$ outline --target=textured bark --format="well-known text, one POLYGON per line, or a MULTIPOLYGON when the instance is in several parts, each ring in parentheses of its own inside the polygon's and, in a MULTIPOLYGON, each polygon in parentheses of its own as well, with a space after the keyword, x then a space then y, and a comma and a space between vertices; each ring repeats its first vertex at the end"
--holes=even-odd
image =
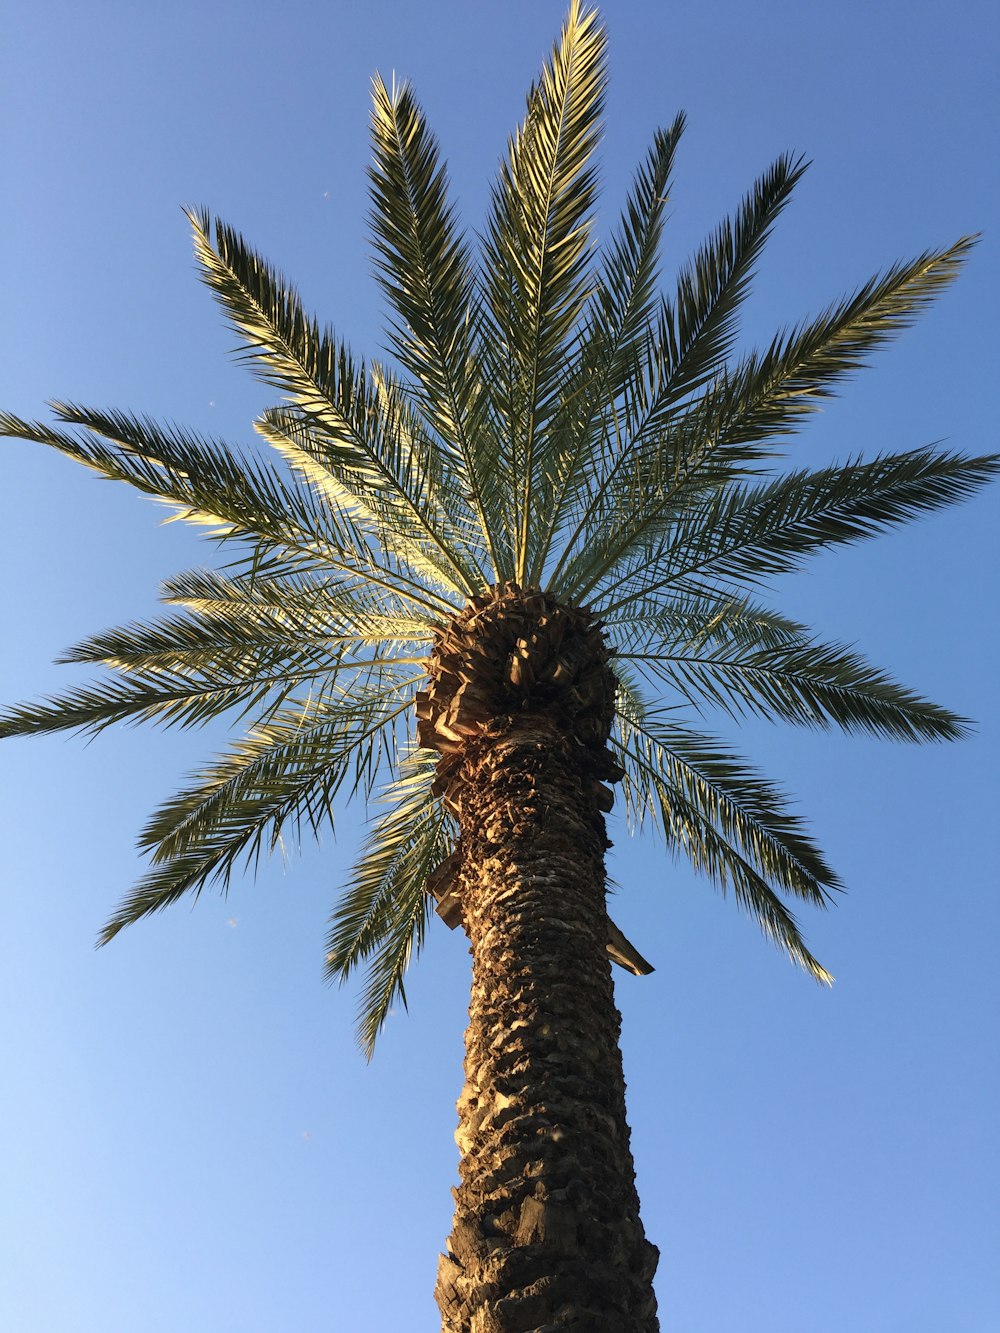
POLYGON ((524 1333, 571 1329, 581 1333, 653 1333, 658 1328, 651 1282, 658 1255, 641 1228, 625 1112, 625 1090, 618 1044, 620 1021, 614 1002, 607 948, 604 808, 616 769, 604 746, 612 717, 614 681, 598 630, 584 610, 558 607, 559 656, 575 665, 553 684, 550 656, 535 653, 533 685, 511 684, 507 664, 495 649, 510 637, 509 619, 521 620, 517 637, 524 643, 524 615, 552 619, 552 606, 509 587, 441 634, 451 661, 432 673, 432 687, 421 707, 424 744, 442 716, 458 739, 444 768, 444 796, 460 821, 460 843, 446 867, 472 948, 473 976, 458 1142, 462 1156, 453 1229, 439 1267, 436 1294, 445 1333, 524 1333), (466 632, 491 656, 493 680, 479 688, 461 641, 466 632), (473 686, 476 712, 464 718, 449 693, 456 683, 473 686))

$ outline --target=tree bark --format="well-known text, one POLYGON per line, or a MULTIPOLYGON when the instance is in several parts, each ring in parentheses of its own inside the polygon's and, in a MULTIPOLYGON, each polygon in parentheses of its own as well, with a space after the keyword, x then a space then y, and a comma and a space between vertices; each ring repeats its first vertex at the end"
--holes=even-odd
POLYGON ((652 1282, 659 1252, 643 1237, 625 1114, 625 1089, 618 1043, 621 1022, 614 1002, 607 945, 604 818, 607 792, 595 775, 594 752, 545 711, 497 718, 464 746, 455 806, 460 826, 458 887, 474 964, 458 1142, 462 1155, 453 1230, 439 1264, 436 1294, 445 1333, 654 1333, 658 1328, 652 1282))

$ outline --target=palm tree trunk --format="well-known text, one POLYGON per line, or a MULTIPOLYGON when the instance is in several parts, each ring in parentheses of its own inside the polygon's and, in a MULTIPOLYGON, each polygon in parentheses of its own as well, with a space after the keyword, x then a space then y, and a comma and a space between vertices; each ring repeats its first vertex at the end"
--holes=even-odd
POLYGON ((604 818, 607 792, 594 775, 594 752, 544 713, 533 713, 490 726, 465 748, 462 765, 458 886, 473 958, 473 977, 458 1141, 462 1154, 453 1230, 440 1261, 436 1291, 444 1333, 525 1333, 529 1330, 571 1329, 583 1333, 654 1333, 658 1328, 651 1282, 659 1253, 642 1232, 626 1118, 619 1032, 607 951, 604 818))

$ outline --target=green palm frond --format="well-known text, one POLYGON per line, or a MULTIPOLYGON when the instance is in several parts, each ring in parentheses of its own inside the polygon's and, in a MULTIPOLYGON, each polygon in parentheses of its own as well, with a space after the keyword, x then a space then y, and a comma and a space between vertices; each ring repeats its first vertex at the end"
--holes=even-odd
MULTIPOLYGON (((239 708, 243 713, 276 701, 310 674, 285 670, 261 675, 250 672, 235 679, 224 673, 205 670, 192 677, 174 670, 136 670, 123 680, 114 678, 79 687, 34 703, 13 707, 0 714, 0 738, 74 730, 91 736, 117 723, 157 722, 165 726, 194 727, 239 708)), ((328 666, 316 673, 325 676, 331 672, 328 666)))
POLYGON ((803 624, 770 609, 743 594, 719 595, 686 589, 670 592, 669 597, 651 597, 644 602, 638 599, 614 614, 606 629, 617 655, 638 651, 660 643, 684 644, 690 650, 703 648, 718 636, 728 636, 747 645, 753 644, 762 649, 779 648, 809 632, 803 624))
POLYGON ((803 416, 819 409, 825 399, 832 397, 841 381, 864 366, 877 349, 906 329, 956 277, 979 237, 969 234, 942 251, 928 251, 869 280, 854 295, 834 305, 817 318, 775 338, 765 352, 753 354, 727 375, 715 410, 719 419, 719 449, 729 455, 759 456, 759 443, 775 436, 793 432, 801 426, 803 416))
POLYGON ((628 373, 637 349, 645 344, 650 319, 656 307, 660 243, 670 195, 672 168, 687 118, 679 113, 669 128, 657 130, 645 161, 638 169, 616 231, 602 253, 599 280, 587 313, 587 336, 601 337, 613 355, 604 393, 593 393, 592 411, 602 409, 617 397, 616 389, 628 373))
POLYGON ((316 836, 333 819, 333 802, 343 786, 369 794, 383 764, 395 762, 397 721, 412 705, 411 681, 356 688, 349 697, 289 699, 265 724, 256 727, 228 753, 204 771, 197 783, 164 803, 154 814, 140 836, 139 847, 152 855, 153 868, 136 884, 107 923, 98 942, 105 944, 127 925, 160 910, 191 892, 196 896, 213 880, 225 886, 240 859, 250 864, 282 844, 287 828, 299 838, 303 824, 316 836))
MULTIPOLYGON (((626 766, 635 758, 642 757, 641 771, 661 773, 662 790, 697 811, 741 852, 758 870, 781 889, 823 907, 830 901, 829 891, 841 886, 822 854, 806 835, 802 821, 788 812, 787 799, 774 784, 759 777, 720 743, 705 737, 673 719, 666 708, 648 706, 637 686, 626 677, 619 709, 619 734, 614 740, 626 766)), ((650 794, 660 795, 630 774, 623 781, 630 818, 639 824, 644 814, 656 814, 650 794)), ((687 835, 678 828, 667 838, 671 846, 681 846, 690 856, 694 849, 686 844, 687 835)))
POLYGON ((609 429, 608 418, 641 349, 647 345, 647 330, 655 299, 659 248, 675 152, 686 122, 680 114, 669 129, 657 133, 645 164, 639 169, 617 231, 605 252, 601 275, 585 318, 585 324, 559 410, 548 431, 555 443, 548 451, 551 493, 532 531, 530 581, 541 582, 552 545, 561 528, 575 517, 580 491, 586 486, 609 429))
POLYGON ((556 590, 577 598, 588 598, 606 574, 709 488, 718 489, 744 478, 754 464, 775 450, 774 438, 800 429, 805 415, 818 409, 846 376, 860 368, 877 348, 911 324, 923 308, 955 277, 977 238, 965 237, 943 252, 927 252, 910 263, 898 265, 816 319, 774 340, 766 352, 753 354, 731 370, 723 370, 703 394, 649 433, 645 426, 647 393, 633 434, 626 429, 627 446, 611 471, 598 471, 586 511, 570 545, 576 551, 557 580, 556 590))
POLYGON ((443 806, 430 792, 437 764, 431 752, 415 751, 400 764, 400 776, 381 795, 389 809, 374 822, 362 854, 332 914, 327 944, 327 976, 342 983, 368 959, 368 978, 359 1003, 359 1040, 368 1056, 397 996, 406 1005, 403 977, 414 952, 419 952, 433 903, 425 888, 432 871, 447 857, 453 847, 455 829, 443 806))
POLYGON ((434 434, 454 453, 453 467, 460 477, 478 524, 478 537, 490 556, 494 582, 513 577, 513 533, 509 529, 510 477, 501 441, 492 428, 485 375, 476 340, 477 281, 469 247, 459 232, 447 194, 447 180, 437 144, 409 87, 404 84, 390 92, 377 74, 373 81, 372 135, 375 159, 369 171, 372 202, 371 216, 380 280, 397 315, 390 344, 401 366, 415 378, 419 396, 434 434))
POLYGON ((84 429, 76 435, 0 412, 0 434, 47 444, 111 480, 118 480, 171 506, 176 516, 208 532, 211 537, 250 545, 242 562, 250 572, 324 570, 368 586, 381 586, 391 595, 440 618, 454 613, 454 605, 431 587, 387 564, 370 544, 356 539, 310 489, 293 484, 267 461, 177 427, 164 428, 147 419, 120 412, 103 412, 58 402, 53 405, 61 421, 84 429))
MULTIPOLYGON (((361 552, 374 564, 372 552, 378 551, 392 562, 391 578, 412 583, 419 590, 435 591, 451 601, 461 600, 464 585, 456 584, 455 571, 459 564, 468 575, 472 586, 488 586, 489 578, 479 566, 468 539, 474 536, 471 514, 451 521, 446 542, 431 543, 419 538, 415 547, 412 532, 398 533, 396 506, 386 503, 382 489, 358 487, 337 459, 331 459, 328 435, 305 413, 285 408, 266 410, 254 424, 257 431, 336 517, 342 530, 351 532, 351 550, 361 552)), ((372 377, 383 411, 383 426, 411 441, 423 431, 397 387, 373 367, 372 377)), ((405 481, 419 487, 421 481, 408 474, 405 481)), ((409 457, 416 457, 416 451, 408 446, 409 457)))
POLYGON ((639 427, 631 432, 639 442, 653 435, 676 403, 711 381, 733 348, 738 330, 737 316, 750 287, 755 268, 773 226, 791 198, 791 194, 807 168, 805 160, 784 155, 759 179, 733 219, 727 219, 678 276, 675 299, 663 303, 655 340, 658 356, 651 370, 653 390, 639 427))
POLYGON ((612 616, 625 607, 671 588, 701 587, 719 580, 758 582, 799 568, 806 557, 824 549, 868 539, 890 528, 967 498, 1000 470, 997 456, 971 457, 922 449, 807 473, 795 471, 768 483, 706 490, 699 502, 692 502, 686 510, 647 521, 636 518, 633 526, 645 528, 625 563, 604 552, 605 568, 592 580, 609 591, 593 600, 602 615, 612 616))
POLYGON ((239 663, 252 660, 258 670, 264 662, 298 661, 310 669, 329 664, 345 653, 359 652, 373 645, 395 648, 402 643, 428 644, 432 632, 427 620, 371 610, 341 590, 320 598, 315 587, 283 580, 270 588, 275 595, 269 600, 257 596, 190 606, 185 612, 163 616, 152 622, 136 622, 87 637, 63 653, 57 661, 101 663, 118 670, 142 668, 195 671, 223 660, 237 669, 239 663))
POLYGON ((666 720, 647 709, 635 688, 628 688, 620 710, 618 736, 614 744, 626 772, 622 786, 630 819, 639 826, 650 817, 673 853, 682 855, 724 893, 731 887, 740 905, 756 920, 764 933, 816 979, 829 985, 833 979, 806 948, 793 915, 782 902, 777 891, 789 893, 822 908, 840 883, 805 833, 801 822, 787 811, 784 795, 718 744, 666 720))
MULTIPOLYGON (((194 684, 219 680, 279 682, 283 687, 322 677, 331 686, 338 675, 365 669, 376 662, 378 666, 423 666, 431 637, 426 631, 393 641, 386 633, 332 633, 325 629, 296 625, 293 619, 275 617, 269 624, 262 616, 249 625, 245 618, 170 616, 149 623, 135 622, 86 638, 59 656, 58 663, 99 663, 127 676, 144 677, 154 682, 161 674, 168 685, 172 674, 194 684)), ((387 617, 380 628, 389 631, 391 623, 387 617)))
POLYGON ((968 730, 963 720, 902 686, 847 646, 817 642, 803 627, 751 607, 697 599, 673 617, 662 613, 647 624, 637 619, 629 628, 629 647, 617 649, 616 661, 632 664, 645 677, 694 707, 714 707, 737 719, 750 715, 819 728, 837 726, 848 732, 863 731, 898 741, 959 740, 968 730))
POLYGON ((211 619, 292 626, 295 632, 311 635, 326 631, 331 643, 421 642, 431 637, 440 620, 409 606, 404 595, 390 595, 377 583, 348 582, 327 572, 289 573, 265 577, 252 568, 249 573, 229 573, 213 569, 186 570, 162 581, 161 600, 211 619))
POLYGON ((243 664, 252 662, 255 670, 282 662, 298 662, 306 669, 331 668, 345 653, 349 656, 377 646, 380 658, 393 654, 404 646, 423 645, 422 661, 433 634, 427 623, 411 617, 375 613, 338 617, 333 606, 319 607, 314 599, 297 605, 288 591, 284 604, 218 604, 210 611, 164 616, 153 622, 136 622, 92 635, 72 646, 56 659, 59 663, 100 663, 123 672, 137 669, 170 670, 192 673, 223 664, 239 675, 243 664))
POLYGON ((353 497, 359 515, 373 522, 375 540, 385 538, 391 549, 404 550, 410 567, 439 583, 440 570, 425 559, 425 548, 436 549, 452 571, 445 590, 470 595, 483 585, 447 540, 449 512, 467 507, 445 451, 429 434, 413 438, 410 421, 389 377, 378 369, 356 364, 347 346, 306 316, 296 291, 230 228, 216 219, 213 244, 211 218, 191 212, 189 216, 204 280, 220 301, 232 326, 247 346, 247 354, 262 380, 286 394, 318 440, 316 463, 328 465, 338 484, 353 497))
POLYGON ((307 566, 325 564, 332 552, 322 514, 311 500, 267 463, 225 444, 176 427, 167 430, 151 421, 116 412, 104 413, 56 402, 54 409, 62 422, 86 428, 75 435, 41 423, 26 421, 8 413, 0 413, 0 435, 46 444, 109 479, 126 482, 135 489, 175 507, 183 518, 227 538, 237 532, 280 548, 307 566))
POLYGON ((247 553, 228 562, 224 570, 204 568, 184 571, 165 579, 160 588, 161 601, 202 614, 229 617, 244 613, 251 618, 260 615, 298 617, 300 623, 315 627, 325 624, 346 632, 353 628, 363 637, 376 636, 379 624, 400 630, 403 638, 419 637, 453 612, 448 604, 425 601, 418 584, 373 561, 372 566, 332 563, 304 570, 296 565, 260 556, 257 546, 247 553))
POLYGON ((486 306, 491 318, 484 335, 484 349, 490 353, 489 371, 499 415, 507 422, 517 529, 515 577, 523 584, 528 572, 528 541, 533 515, 547 507, 537 488, 545 474, 545 428, 558 409, 567 353, 591 286, 589 268, 593 253, 592 214, 597 192, 593 159, 601 129, 600 116, 606 79, 606 41, 595 13, 573 0, 560 39, 528 97, 526 118, 512 140, 496 186, 483 247, 486 306))
POLYGON ((251 661, 257 669, 263 661, 298 652, 312 655, 311 665, 318 665, 327 641, 325 634, 262 608, 253 615, 168 615, 151 622, 134 622, 90 635, 73 645, 56 659, 61 663, 98 663, 123 672, 146 669, 191 672, 251 661))
MULTIPOLYGON (((623 341, 613 379, 606 385, 601 410, 608 442, 605 455, 595 454, 575 473, 576 525, 550 578, 553 588, 573 585, 581 541, 586 552, 593 530, 602 528, 596 517, 603 512, 607 492, 617 475, 675 416, 677 403, 709 381, 724 363, 735 338, 737 313, 747 293, 763 245, 806 167, 802 161, 783 157, 760 179, 733 221, 727 219, 679 276, 674 302, 662 302, 658 322, 651 326, 647 311, 632 340, 623 341), (614 420, 609 430, 606 419, 610 411, 614 420)), ((679 119, 670 135, 674 144, 684 121, 679 119)), ((662 207, 667 200, 655 195, 662 207)))

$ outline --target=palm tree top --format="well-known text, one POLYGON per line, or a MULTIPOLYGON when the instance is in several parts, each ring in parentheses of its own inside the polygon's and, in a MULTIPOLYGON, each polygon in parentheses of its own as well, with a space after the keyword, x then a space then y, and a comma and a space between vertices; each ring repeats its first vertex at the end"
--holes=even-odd
POLYGON ((281 396, 254 424, 270 451, 239 447, 129 413, 55 402, 53 425, 0 414, 0 433, 46 444, 165 503, 217 542, 222 566, 180 573, 163 584, 164 615, 90 636, 63 658, 107 668, 100 681, 3 714, 0 735, 104 727, 124 719, 190 727, 226 713, 247 724, 232 748, 153 814, 139 841, 153 862, 100 937, 228 876, 291 833, 319 831, 342 796, 380 799, 364 851, 333 912, 327 955, 330 976, 343 979, 366 963, 360 1034, 369 1052, 429 922, 428 879, 453 851, 454 822, 434 786, 439 756, 414 737, 415 707, 433 648, 468 609, 533 591, 549 610, 587 608, 613 655, 618 687, 612 743, 630 823, 650 826, 755 917, 767 934, 821 982, 830 977, 807 949, 786 899, 824 906, 839 883, 780 790, 700 726, 700 713, 713 710, 916 741, 958 738, 964 721, 900 685, 850 647, 825 641, 766 604, 767 584, 822 550, 863 540, 969 495, 997 470, 999 460, 923 448, 807 471, 777 465, 789 436, 956 277, 975 237, 894 265, 754 352, 741 349, 738 319, 764 244, 806 165, 780 156, 669 285, 660 280, 659 249, 683 116, 654 134, 613 232, 598 243, 595 168, 606 76, 606 39, 595 12, 574 1, 501 165, 478 247, 468 239, 450 201, 442 153, 408 84, 372 84, 371 226, 379 281, 389 304, 388 359, 365 361, 307 313, 294 287, 223 221, 190 211, 197 261, 255 373, 281 396))

